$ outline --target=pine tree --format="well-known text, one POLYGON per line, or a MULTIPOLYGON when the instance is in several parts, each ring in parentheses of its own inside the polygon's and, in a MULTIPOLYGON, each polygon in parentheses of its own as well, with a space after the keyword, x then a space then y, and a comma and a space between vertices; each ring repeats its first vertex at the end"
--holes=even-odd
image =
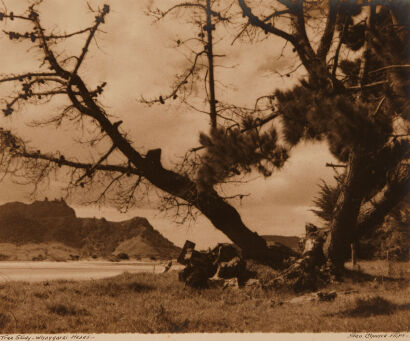
POLYGON ((332 269, 336 272, 343 267, 346 247, 361 234, 361 227, 369 228, 371 221, 380 220, 407 192, 409 177, 406 161, 409 156, 408 126, 409 110, 409 60, 408 45, 409 23, 408 19, 409 3, 404 1, 359 2, 327 1, 327 20, 319 45, 315 51, 306 31, 309 10, 323 11, 322 5, 310 3, 311 8, 303 1, 280 2, 290 21, 294 33, 290 35, 274 26, 271 22, 255 15, 247 1, 239 0, 243 13, 252 25, 261 28, 267 33, 278 35, 291 43, 307 72, 307 77, 300 80, 299 84, 288 90, 276 90, 274 94, 278 113, 282 119, 284 138, 289 146, 294 146, 303 140, 326 140, 330 151, 346 168, 335 187, 323 184, 316 202, 320 209, 315 212, 328 223, 331 231, 325 246, 325 253, 329 259, 332 269), (374 203, 374 209, 362 214, 363 208, 370 202, 374 203), (397 129, 397 122, 402 123, 402 132, 397 129), (332 50, 333 56, 328 56, 332 50))

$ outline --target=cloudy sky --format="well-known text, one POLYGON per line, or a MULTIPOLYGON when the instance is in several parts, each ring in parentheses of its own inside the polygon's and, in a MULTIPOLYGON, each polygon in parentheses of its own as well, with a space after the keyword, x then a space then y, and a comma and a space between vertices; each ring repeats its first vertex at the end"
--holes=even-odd
MULTIPOLYGON (((159 4, 162 9, 178 1, 129 0, 115 1, 95 1, 88 1, 91 8, 101 7, 105 3, 110 3, 111 10, 102 29, 91 46, 91 50, 81 71, 82 77, 92 86, 108 82, 101 100, 107 112, 124 120, 122 128, 132 140, 137 150, 144 152, 152 148, 162 148, 162 158, 164 166, 170 166, 190 148, 198 145, 198 133, 208 129, 208 117, 177 103, 147 107, 139 101, 142 96, 149 98, 168 93, 175 75, 184 71, 189 65, 184 56, 186 50, 175 48, 175 41, 198 33, 196 28, 183 22, 189 15, 189 11, 156 23, 143 12, 150 6, 154 7, 159 4)), ((325 144, 303 144, 292 150, 290 160, 282 170, 265 179, 252 173, 248 183, 229 188, 231 193, 252 193, 240 202, 234 202, 246 224, 253 230, 263 234, 298 235, 303 234, 305 222, 319 222, 309 210, 321 179, 330 181, 333 175, 332 170, 325 167, 325 163, 333 160, 325 144)), ((284 44, 280 38, 271 37, 254 44, 238 42, 231 46, 234 29, 220 31, 215 53, 227 55, 220 63, 230 67, 216 68, 216 79, 225 85, 217 88, 217 97, 239 105, 252 105, 259 96, 270 94, 277 88, 288 88, 304 73, 300 68, 291 78, 281 78, 278 73, 285 73, 294 68, 297 62, 289 48, 285 48, 283 57, 279 58, 284 44)), ((201 249, 226 240, 203 216, 191 224, 179 225, 173 221, 172 213, 164 214, 158 212, 153 203, 142 202, 126 214, 122 214, 111 207, 83 207, 77 197, 68 202, 75 207, 78 216, 104 216, 108 219, 120 220, 139 215, 147 217, 151 224, 176 244, 181 245, 187 239, 194 241, 201 249)), ((43 107, 26 106, 10 117, 0 117, 0 127, 11 128, 44 152, 62 150, 65 155, 74 155, 79 158, 88 158, 90 151, 84 147, 73 143, 73 138, 80 138, 78 130, 69 125, 57 132, 53 129, 33 128, 27 125, 30 121, 45 118, 65 104, 57 101, 43 107)), ((40 8, 44 26, 56 33, 75 31, 90 25, 95 18, 84 1, 45 0, 40 8)), ((0 66, 1 75, 38 69, 41 53, 28 43, 15 43, 3 35, 0 40, 2 62, 0 66)), ((28 195, 32 188, 15 184, 6 177, 0 185, 0 204, 10 201, 30 201, 28 195)), ((64 186, 64 176, 50 179, 49 186, 38 193, 38 199, 61 197, 64 186)), ((81 49, 84 37, 73 39, 58 49, 60 53, 67 56, 81 49)), ((7 10, 22 13, 27 9, 28 0, 4 0, 7 10)), ((23 31, 29 28, 16 21, 1 22, 2 29, 23 31)), ((0 86, 0 96, 5 96, 10 91, 10 87, 0 86)))

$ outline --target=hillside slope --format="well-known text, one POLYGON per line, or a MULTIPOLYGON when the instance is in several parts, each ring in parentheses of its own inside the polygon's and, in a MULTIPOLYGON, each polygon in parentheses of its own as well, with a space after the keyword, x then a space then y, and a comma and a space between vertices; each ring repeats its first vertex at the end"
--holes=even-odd
POLYGON ((54 201, 37 201, 31 204, 25 204, 18 202, 8 203, 0 207, 0 243, 10 243, 22 247, 31 244, 60 243, 71 249, 77 250, 77 255, 83 257, 108 257, 123 252, 134 258, 155 258, 166 259, 176 257, 179 253, 180 249, 164 237, 152 227, 146 218, 137 217, 121 222, 110 222, 105 219, 87 218, 77 218, 73 209, 66 204, 64 200, 54 201))
POLYGON ((268 245, 269 245, 277 243, 284 245, 292 249, 297 252, 299 252, 299 246, 300 238, 296 236, 290 236, 270 235, 262 235, 262 237, 266 240, 268 245))

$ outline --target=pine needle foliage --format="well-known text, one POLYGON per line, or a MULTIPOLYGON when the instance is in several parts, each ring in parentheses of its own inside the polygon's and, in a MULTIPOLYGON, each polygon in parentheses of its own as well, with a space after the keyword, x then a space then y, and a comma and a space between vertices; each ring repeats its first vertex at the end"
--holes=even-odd
POLYGON ((336 185, 332 186, 328 184, 322 180, 322 183, 319 185, 320 189, 318 194, 316 198, 314 198, 313 203, 316 208, 311 210, 312 212, 320 218, 327 224, 328 224, 332 221, 337 200, 340 193, 340 188, 336 185))
POLYGON ((228 178, 243 173, 248 173, 255 170, 266 177, 270 176, 274 170, 282 167, 288 158, 288 152, 286 148, 278 144, 278 135, 276 129, 273 127, 262 132, 258 128, 257 120, 248 119, 243 121, 243 127, 226 128, 220 127, 211 130, 210 135, 200 133, 200 142, 202 146, 206 147, 206 153, 201 157, 202 165, 198 172, 197 178, 198 188, 205 189, 211 187, 218 183, 222 182, 228 178))

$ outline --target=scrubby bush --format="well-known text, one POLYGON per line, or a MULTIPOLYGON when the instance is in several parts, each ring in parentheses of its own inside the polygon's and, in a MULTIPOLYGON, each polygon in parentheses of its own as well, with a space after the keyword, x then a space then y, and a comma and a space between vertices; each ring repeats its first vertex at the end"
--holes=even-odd
POLYGON ((129 260, 129 257, 127 253, 121 252, 123 253, 119 253, 117 256, 118 259, 123 260, 129 260))

